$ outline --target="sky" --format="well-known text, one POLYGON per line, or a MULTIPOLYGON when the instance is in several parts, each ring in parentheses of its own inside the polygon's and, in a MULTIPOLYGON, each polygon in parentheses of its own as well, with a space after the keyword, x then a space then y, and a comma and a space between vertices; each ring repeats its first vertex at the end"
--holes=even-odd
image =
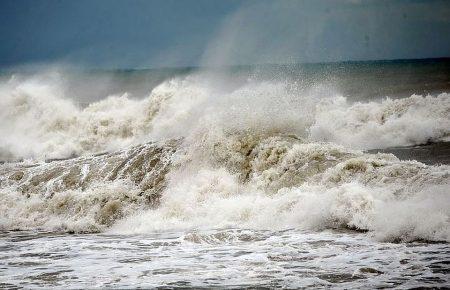
POLYGON ((232 65, 241 64, 343 61, 354 60, 394 59, 450 57, 450 0, 282 0, 275 1, 261 0, 106 0, 0 0, 0 68, 9 68, 27 65, 54 64, 61 63, 91 68, 141 68, 232 65))

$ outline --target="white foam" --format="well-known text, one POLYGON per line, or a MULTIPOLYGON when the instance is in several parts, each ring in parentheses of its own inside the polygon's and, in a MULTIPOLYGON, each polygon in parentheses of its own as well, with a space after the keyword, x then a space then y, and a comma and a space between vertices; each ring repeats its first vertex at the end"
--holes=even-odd
POLYGON ((351 228, 371 231, 379 240, 398 240, 407 241, 416 239, 437 240, 450 240, 450 200, 448 191, 450 167, 446 166, 431 167, 415 162, 402 162, 391 155, 364 155, 324 144, 307 144, 293 146, 281 152, 276 161, 265 153, 257 156, 266 160, 255 160, 249 182, 241 182, 239 174, 230 172, 224 168, 204 168, 198 171, 193 168, 183 169, 179 172, 173 172, 159 208, 137 213, 115 224, 110 231, 116 233, 147 233, 156 231, 237 227, 241 228, 272 229, 298 228, 302 229, 351 228), (284 176, 302 176, 300 179, 284 178, 284 176), (313 170, 316 166, 325 168, 313 170), (316 164, 312 163, 316 160, 321 160, 316 164), (270 164, 262 167, 261 163, 270 164))
POLYGON ((328 141, 354 148, 369 149, 422 144, 432 141, 448 140, 450 133, 450 118, 449 114, 450 102, 450 94, 444 93, 435 97, 414 95, 408 98, 392 100, 388 98, 380 102, 374 102, 349 104, 345 98, 336 98, 323 101, 318 104, 314 123, 310 129, 310 139, 321 141, 328 141))
POLYGON ((83 109, 64 97, 64 91, 56 84, 43 83, 33 79, 13 80, 0 86, 1 154, 2 159, 64 157, 118 149, 150 140, 162 140, 150 152, 163 152, 154 160, 161 163, 161 170, 153 170, 147 153, 134 153, 133 149, 120 158, 113 154, 90 161, 78 159, 28 167, 23 164, 27 180, 21 180, 20 172, 13 176, 14 165, 3 164, 0 170, 0 193, 3 201, 0 226, 4 229, 19 228, 38 228, 83 231, 104 231, 112 224, 111 231, 117 233, 145 233, 161 230, 234 227, 264 229, 294 228, 317 229, 345 227, 368 231, 381 240, 450 240, 449 219, 450 200, 448 191, 450 171, 448 166, 427 166, 418 162, 404 162, 389 154, 366 154, 354 149, 362 149, 409 145, 444 140, 449 136, 450 99, 448 93, 437 96, 416 96, 395 100, 390 99, 352 104, 335 92, 302 88, 290 83, 248 80, 242 84, 220 85, 198 74, 165 82, 153 89, 148 98, 138 100, 126 95, 108 97, 83 109), (158 208, 140 193, 157 185, 162 194, 158 208), (165 142, 172 138, 183 140, 165 151, 165 142), (85 181, 95 170, 97 182, 85 181), (117 219, 116 212, 125 218, 114 224, 117 219))
POLYGON ((27 158, 41 159, 48 158, 61 158, 89 153, 118 150, 133 144, 141 142, 150 130, 150 120, 158 109, 158 102, 165 96, 156 88, 155 95, 142 100, 138 100, 131 98, 126 94, 119 96, 109 96, 102 100, 93 103, 83 109, 72 100, 65 97, 62 85, 57 82, 44 82, 39 79, 30 78, 23 80, 12 79, 8 82, 0 85, 0 118, 1 122, 0 131, 0 156, 1 160, 27 158))
POLYGON ((128 95, 110 96, 82 108, 65 96, 64 82, 53 79, 49 80, 36 77, 24 78, 14 78, 0 84, 0 158, 4 160, 27 158, 62 158, 74 155, 115 150, 146 141, 185 137, 201 139, 203 135, 221 134, 239 131, 249 131, 260 134, 292 134, 314 141, 327 141, 353 148, 364 149, 411 145, 448 139, 450 124, 449 110, 450 106, 450 96, 444 93, 438 96, 414 96, 396 100, 386 99, 382 101, 351 104, 336 92, 320 89, 320 85, 306 89, 294 83, 275 81, 260 81, 250 80, 235 84, 223 84, 204 74, 196 74, 185 77, 169 80, 159 85, 144 99, 134 99, 128 95))

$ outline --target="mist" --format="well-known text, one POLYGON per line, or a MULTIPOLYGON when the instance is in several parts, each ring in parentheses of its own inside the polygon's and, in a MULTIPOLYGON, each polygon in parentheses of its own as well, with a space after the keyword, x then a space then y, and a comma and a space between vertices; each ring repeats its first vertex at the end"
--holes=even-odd
POLYGON ((227 16, 213 39, 209 43, 200 63, 204 66, 212 66, 262 64, 266 63, 277 64, 327 62, 354 60, 369 60, 440 57, 450 56, 450 5, 444 1, 352 1, 348 0, 330 1, 252 1, 246 2, 233 13, 227 16))

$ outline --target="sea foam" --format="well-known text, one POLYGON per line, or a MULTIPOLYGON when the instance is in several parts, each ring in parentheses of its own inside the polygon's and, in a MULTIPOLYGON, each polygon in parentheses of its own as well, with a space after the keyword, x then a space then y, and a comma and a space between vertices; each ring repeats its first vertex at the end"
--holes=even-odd
POLYGON ((377 239, 391 241, 431 240, 450 241, 450 199, 448 188, 450 181, 450 169, 448 165, 430 166, 414 161, 402 161, 390 154, 369 154, 360 149, 382 148, 448 140, 449 132, 450 97, 445 93, 435 96, 414 96, 403 98, 351 103, 337 93, 317 87, 304 88, 289 82, 261 81, 250 80, 237 86, 220 86, 199 74, 167 81, 154 88, 147 98, 137 99, 127 95, 109 97, 82 107, 67 98, 57 84, 41 83, 34 79, 10 80, 1 84, 1 156, 3 160, 26 159, 21 162, 4 163, 0 167, 1 229, 39 229, 84 232, 107 232, 127 234, 179 229, 222 228, 284 229, 289 228, 313 229, 342 228, 367 231, 377 239))

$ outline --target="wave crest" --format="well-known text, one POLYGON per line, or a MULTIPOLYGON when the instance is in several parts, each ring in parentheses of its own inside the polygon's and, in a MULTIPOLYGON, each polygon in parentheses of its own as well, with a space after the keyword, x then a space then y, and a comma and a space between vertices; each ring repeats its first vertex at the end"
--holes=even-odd
POLYGON ((415 161, 402 161, 390 154, 369 154, 358 149, 364 149, 415 144, 448 139, 449 133, 450 98, 447 93, 436 96, 414 96, 393 100, 389 99, 351 104, 343 97, 328 91, 302 88, 292 84, 280 82, 249 82, 234 88, 216 86, 197 75, 165 82, 154 89, 148 98, 138 100, 127 96, 112 96, 82 108, 65 98, 58 88, 30 81, 20 82, 12 81, 1 85, 1 158, 58 158, 77 155, 81 157, 44 163, 30 161, 0 164, 0 196, 5 202, 1 204, 0 228, 5 229, 43 228, 70 231, 109 231, 117 233, 143 233, 167 229, 228 228, 284 229, 289 228, 319 229, 344 227, 370 232, 379 239, 409 241, 417 239, 450 241, 449 166, 428 166, 415 161), (101 150, 109 153, 92 155, 101 150))

